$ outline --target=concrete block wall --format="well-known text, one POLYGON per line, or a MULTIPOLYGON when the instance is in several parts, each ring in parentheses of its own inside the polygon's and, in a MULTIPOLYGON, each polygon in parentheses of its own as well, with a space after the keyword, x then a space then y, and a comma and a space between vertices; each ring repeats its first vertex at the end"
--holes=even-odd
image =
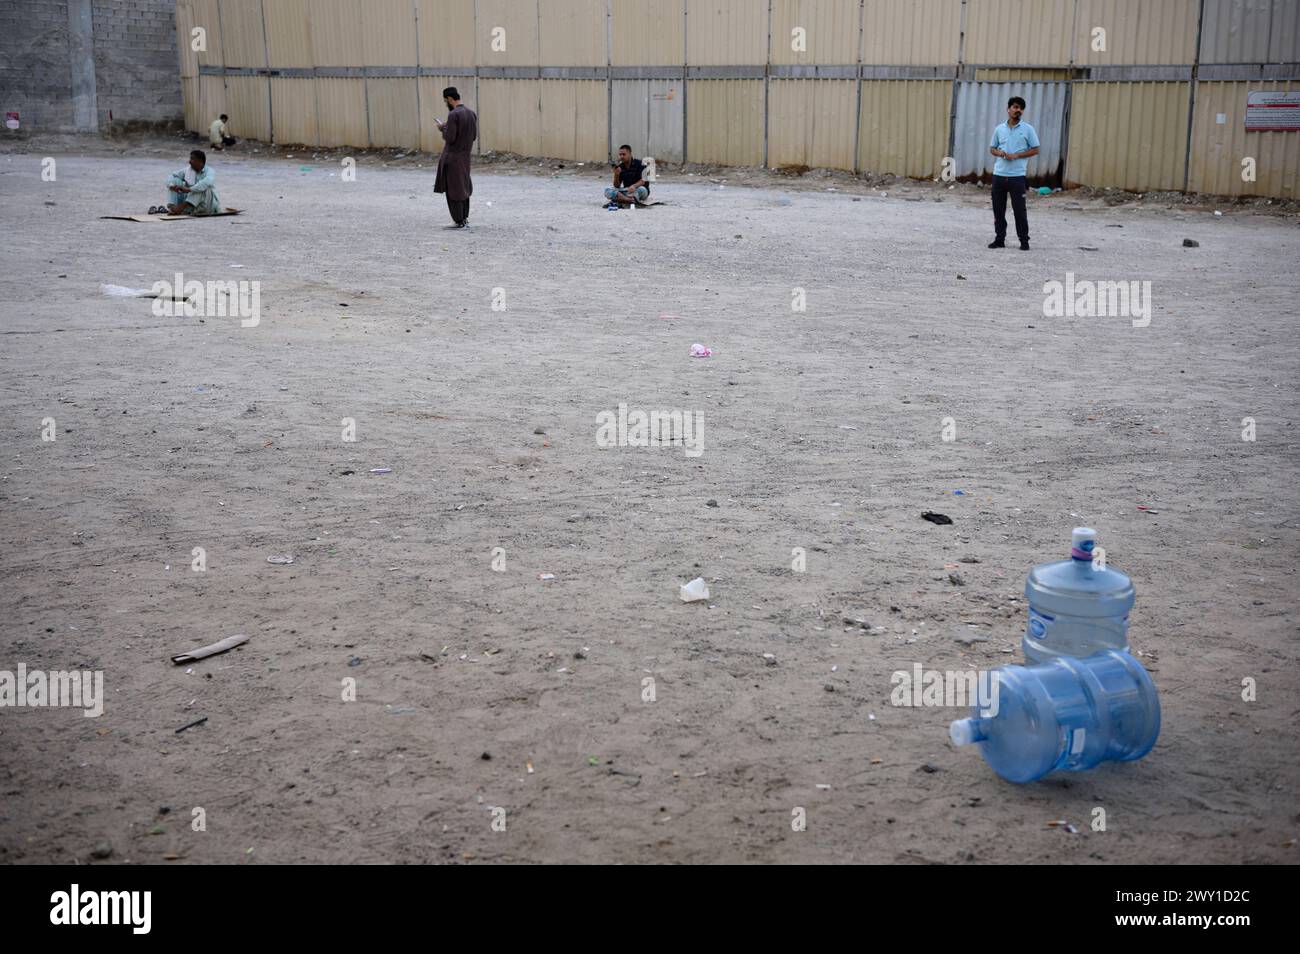
POLYGON ((115 123, 180 121, 183 117, 175 23, 175 0, 3 0, 0 4, 0 113, 18 110, 25 132, 107 130, 111 118, 115 123))
POLYGON ((177 46, 175 0, 93 0, 94 52, 99 123, 101 129, 108 125, 110 110, 114 121, 158 122, 184 119, 177 46))

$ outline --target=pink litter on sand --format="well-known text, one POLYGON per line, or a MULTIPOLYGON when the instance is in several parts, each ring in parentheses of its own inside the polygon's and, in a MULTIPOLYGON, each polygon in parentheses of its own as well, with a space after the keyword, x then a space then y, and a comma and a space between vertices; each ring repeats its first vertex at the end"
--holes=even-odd
POLYGON ((699 343, 695 343, 691 346, 690 353, 691 357, 710 357, 713 353, 711 349, 699 343))
POLYGON ((660 320, 678 320, 681 316, 663 313, 659 315, 660 320))

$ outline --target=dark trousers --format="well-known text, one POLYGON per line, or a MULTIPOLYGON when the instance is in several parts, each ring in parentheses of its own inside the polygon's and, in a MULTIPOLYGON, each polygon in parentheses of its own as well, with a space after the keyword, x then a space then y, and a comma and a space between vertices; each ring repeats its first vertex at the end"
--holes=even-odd
POLYGON ((1021 243, 1029 243, 1029 232, 1026 205, 1026 195, 1027 181, 1025 176, 1009 177, 994 175, 992 186, 992 201, 995 225, 995 239, 1004 242, 1007 232, 1006 209, 1007 196, 1010 194, 1016 226, 1017 235, 1021 243))
POLYGON ((467 220, 469 214, 470 202, 468 198, 464 200, 454 200, 448 195, 447 202, 450 214, 453 220, 457 225, 467 220))

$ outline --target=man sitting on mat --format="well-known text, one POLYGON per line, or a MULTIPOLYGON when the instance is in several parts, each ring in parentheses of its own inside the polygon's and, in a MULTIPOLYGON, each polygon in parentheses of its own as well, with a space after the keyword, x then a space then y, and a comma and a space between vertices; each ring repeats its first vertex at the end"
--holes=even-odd
POLYGON ((221 212, 218 197, 214 187, 214 173, 206 165, 205 152, 196 149, 191 152, 188 167, 172 174, 168 181, 168 203, 164 206, 152 207, 149 212, 177 215, 209 215, 221 212))
POLYGON ((646 202, 649 191, 649 183, 645 178, 644 164, 633 157, 630 145, 621 145, 618 151, 619 162, 614 165, 613 187, 605 189, 604 195, 609 202, 608 208, 618 208, 646 202))

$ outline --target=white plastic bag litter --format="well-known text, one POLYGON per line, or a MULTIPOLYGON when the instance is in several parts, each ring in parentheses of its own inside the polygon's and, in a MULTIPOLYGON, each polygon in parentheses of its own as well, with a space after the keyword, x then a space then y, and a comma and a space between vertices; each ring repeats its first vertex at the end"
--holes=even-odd
POLYGON ((683 602, 703 601, 709 599, 709 590, 703 578, 696 578, 687 584, 680 586, 680 597, 683 602))
POLYGON ((137 289, 111 284, 101 284, 101 291, 106 295, 116 297, 151 298, 156 297, 155 293, 150 289, 137 289))

